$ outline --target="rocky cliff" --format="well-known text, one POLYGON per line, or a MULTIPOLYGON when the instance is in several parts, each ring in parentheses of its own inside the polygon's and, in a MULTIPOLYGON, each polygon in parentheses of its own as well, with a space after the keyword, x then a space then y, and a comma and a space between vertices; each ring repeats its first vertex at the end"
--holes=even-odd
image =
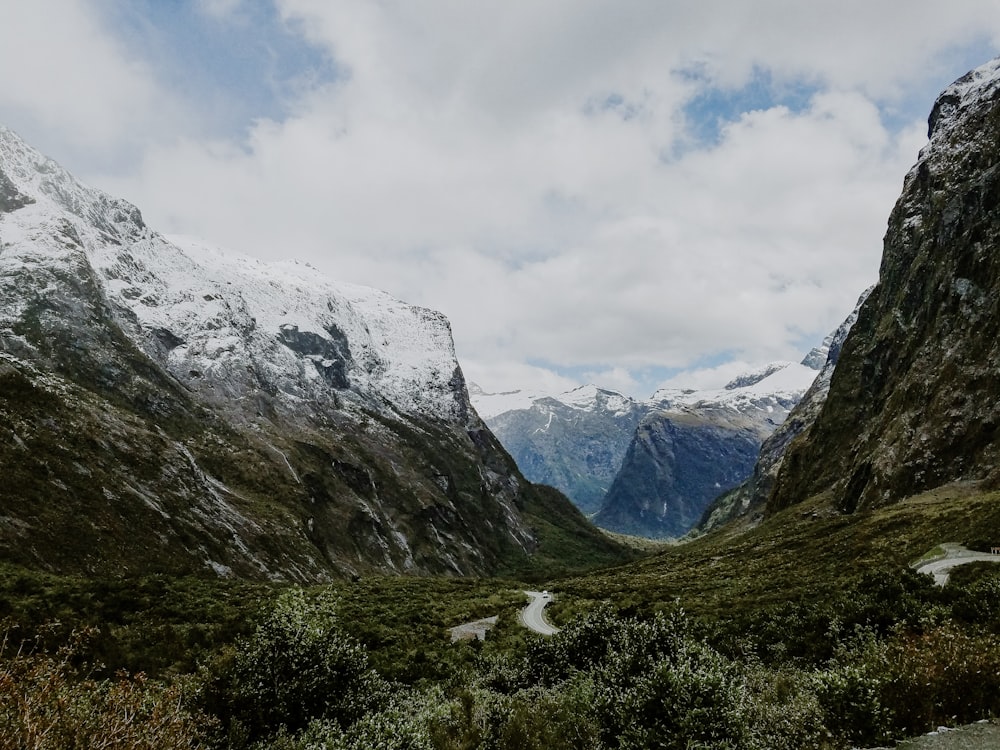
POLYGON ((938 97, 929 118, 929 141, 905 179, 902 194, 889 218, 878 285, 862 307, 832 377, 828 397, 814 425, 791 444, 767 507, 770 513, 826 491, 843 512, 879 506, 955 480, 997 480, 1000 456, 998 383, 1000 379, 1000 60, 994 60, 955 82, 938 97))
POLYGON ((638 426, 620 468, 594 520, 599 526, 624 533, 657 538, 682 536, 698 522, 713 499, 742 482, 751 473, 763 442, 784 420, 817 375, 813 369, 797 363, 777 363, 735 379, 720 391, 659 391, 651 401, 659 406, 646 415, 638 426))
POLYGON ((596 513, 617 474, 637 426, 651 408, 622 394, 588 385, 557 396, 528 396, 521 394, 494 394, 474 393, 473 401, 492 431, 510 453, 525 476, 532 481, 556 487, 563 492, 585 513, 596 513))
POLYGON ((530 486, 472 408, 454 352, 448 322, 438 313, 399 302, 378 291, 326 281, 311 268, 293 263, 265 264, 183 238, 167 239, 146 226, 137 208, 88 187, 0 127, 0 461, 6 477, 0 495, 0 557, 52 569, 109 572, 168 570, 310 580, 374 570, 462 574, 494 572, 546 558, 544 533, 555 521, 596 559, 616 551, 563 500, 530 486))
POLYGON ((718 496, 708 507, 692 533, 697 535, 709 532, 738 518, 746 518, 752 525, 760 521, 789 446, 793 439, 811 427, 816 420, 828 395, 831 379, 847 336, 857 319, 860 308, 874 288, 870 288, 861 295, 852 312, 838 328, 825 338, 822 345, 812 350, 803 361, 803 365, 821 368, 812 384, 786 418, 762 444, 756 461, 748 478, 732 489, 718 496))

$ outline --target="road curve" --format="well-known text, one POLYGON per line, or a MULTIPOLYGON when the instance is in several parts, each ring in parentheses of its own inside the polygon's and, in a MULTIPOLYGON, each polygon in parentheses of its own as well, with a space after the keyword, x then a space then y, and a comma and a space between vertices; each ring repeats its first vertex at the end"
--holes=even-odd
POLYGON ((529 603, 521 613, 521 622, 527 628, 542 635, 549 636, 553 635, 560 630, 547 622, 544 616, 544 607, 551 601, 552 597, 548 592, 526 591, 525 593, 529 599, 529 603))
POLYGON ((941 545, 945 550, 945 557, 928 562, 916 568, 916 572, 932 575, 936 584, 943 587, 948 581, 950 569, 959 565, 974 562, 1000 562, 1000 555, 973 552, 958 544, 945 544, 941 545))

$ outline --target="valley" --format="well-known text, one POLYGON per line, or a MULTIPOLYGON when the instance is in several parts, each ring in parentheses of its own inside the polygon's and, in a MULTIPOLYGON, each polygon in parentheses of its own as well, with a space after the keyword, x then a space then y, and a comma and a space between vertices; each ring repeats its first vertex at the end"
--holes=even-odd
POLYGON ((267 264, 147 227, 137 207, 84 185, 5 128, 0 128, 0 493, 0 750, 88 747, 229 750, 389 750, 710 748, 720 750, 847 750, 916 737, 940 726, 974 725, 967 737, 993 730, 973 723, 1000 717, 1000 572, 991 550, 1000 546, 1000 448, 997 398, 1000 346, 1000 65, 997 58, 945 88, 932 109, 929 135, 889 220, 879 281, 807 364, 776 362, 711 392, 661 390, 649 405, 596 386, 529 400, 508 419, 524 435, 559 437, 570 449, 528 441, 520 457, 589 502, 605 491, 594 519, 620 533, 603 533, 556 487, 533 482, 476 410, 444 315, 371 289, 340 284, 289 261, 267 264), (970 551, 943 586, 914 566, 959 550, 970 551), (452 640, 452 627, 495 617, 482 638, 452 640), (631 540, 620 532, 675 538, 698 526, 681 544, 631 540), (719 455, 738 455, 740 472, 719 471, 719 455))
MULTIPOLYGON (((942 692, 971 686, 965 672, 947 676, 949 669, 988 670, 1000 664, 995 591, 1000 587, 1000 569, 972 564, 952 572, 953 580, 944 589, 909 564, 944 538, 960 538, 973 545, 1000 525, 1000 497, 976 484, 957 484, 852 519, 843 517, 821 496, 747 533, 711 535, 678 548, 668 548, 622 568, 538 581, 556 595, 546 610, 562 631, 554 637, 532 634, 521 625, 525 582, 510 579, 368 576, 353 581, 306 589, 206 578, 145 577, 137 580, 104 580, 44 575, 7 566, 0 573, 5 616, 57 644, 72 631, 96 627, 78 648, 77 659, 100 661, 109 677, 116 669, 139 670, 158 680, 202 666, 230 681, 225 663, 263 633, 270 611, 298 591, 314 604, 299 604, 297 612, 332 618, 340 638, 354 639, 368 665, 421 708, 409 708, 394 726, 403 736, 438 736, 433 747, 524 733, 528 747, 592 747, 601 733, 592 710, 573 703, 573 691, 589 681, 595 688, 611 675, 611 662, 594 649, 606 639, 626 638, 631 659, 664 658, 630 651, 645 641, 643 622, 664 630, 647 647, 679 638, 702 653, 691 678, 712 679, 700 670, 723 668, 747 683, 757 702, 751 712, 760 732, 762 713, 794 710, 794 718, 763 736, 773 746, 779 736, 801 747, 841 747, 838 737, 871 742, 975 719, 976 706, 990 705, 991 680, 975 684, 986 700, 958 691, 954 701, 942 703, 942 692), (875 693, 842 715, 827 692, 840 676, 852 673, 875 693), (449 627, 491 615, 500 615, 484 642, 450 642, 449 627), (907 669, 934 669, 925 702, 905 691, 907 669), (761 692, 757 681, 781 674, 792 692, 783 698, 761 692), (476 719, 491 701, 502 700, 511 710, 476 719), (570 724, 590 738, 577 745, 567 735, 570 724), (471 701, 474 713, 462 718, 461 701, 471 701), (541 728, 549 723, 565 745, 541 728), (959 639, 942 652, 941 639, 959 639)), ((738 716, 716 703, 725 732, 736 732, 738 716)), ((371 737, 358 725, 354 737, 371 737)))

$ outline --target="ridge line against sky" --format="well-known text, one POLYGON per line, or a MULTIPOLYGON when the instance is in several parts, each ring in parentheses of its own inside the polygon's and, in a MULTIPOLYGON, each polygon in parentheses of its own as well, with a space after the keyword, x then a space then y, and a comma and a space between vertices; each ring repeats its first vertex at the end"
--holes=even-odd
POLYGON ((503 3, 341 0, 47 0, 7 5, 0 31, 0 121, 90 184, 134 202, 157 231, 192 235, 267 260, 298 258, 337 280, 369 285, 448 315, 466 378, 493 392, 522 388, 557 394, 588 381, 644 399, 663 384, 715 387, 757 362, 799 359, 848 315, 859 293, 876 279, 887 217, 926 136, 926 119, 935 97, 951 81, 1000 52, 1000 4, 978 0, 891 2, 665 2, 654 0, 507 0, 503 3))

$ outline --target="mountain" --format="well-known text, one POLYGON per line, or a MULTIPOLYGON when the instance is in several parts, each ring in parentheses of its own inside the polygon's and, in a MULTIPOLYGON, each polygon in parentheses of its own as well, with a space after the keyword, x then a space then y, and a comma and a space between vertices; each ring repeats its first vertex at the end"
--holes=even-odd
POLYGON ((503 394, 487 394, 473 387, 472 397, 475 408, 511 455, 524 475, 532 481, 556 487, 563 492, 586 514, 597 511, 621 464, 635 429, 650 407, 619 393, 589 385, 555 396, 515 392, 503 394))
POLYGON ((759 522, 789 445, 793 439, 809 428, 816 419, 828 395, 831 379, 847 336, 857 319, 860 308, 872 291, 874 286, 862 294, 852 312, 838 328, 825 338, 821 346, 813 349, 801 363, 811 368, 821 362, 821 368, 813 383, 781 424, 762 444, 751 475, 736 487, 720 495, 709 505, 693 533, 698 534, 705 533, 741 517, 747 517, 751 523, 759 522))
MULTIPOLYGON (((674 495, 696 493, 692 507, 703 506, 723 489, 741 481, 751 469, 762 439, 778 425, 816 377, 816 371, 800 364, 776 362, 739 376, 719 390, 668 389, 656 392, 651 399, 640 401, 590 384, 555 396, 518 391, 490 394, 474 385, 469 388, 474 406, 529 479, 558 488, 586 513, 600 512, 595 520, 609 529, 663 537, 662 522, 630 521, 631 516, 646 518, 652 512, 645 503, 658 499, 661 508, 674 495), (676 457, 669 446, 676 444, 682 455, 676 457), (608 497, 617 498, 605 512, 608 497)), ((679 523, 668 522, 672 535, 682 526, 690 527, 698 518, 686 505, 679 523)))
POLYGON ((801 364, 784 362, 772 364, 756 372, 738 377, 718 391, 659 390, 650 402, 658 407, 646 415, 637 427, 620 468, 594 520, 599 526, 622 533, 657 538, 682 536, 697 523, 714 498, 743 481, 753 469, 762 443, 783 421, 816 377, 816 370, 801 364))
POLYGON ((113 573, 162 570, 310 581, 371 571, 478 574, 549 562, 570 536, 574 554, 599 560, 619 554, 565 499, 529 484, 472 408, 454 350, 448 321, 437 312, 404 304, 379 291, 326 280, 311 267, 290 262, 267 264, 184 238, 166 238, 145 225, 138 208, 85 186, 0 126, 0 461, 6 477, 0 495, 0 557, 53 570, 113 573))
POLYGON ((1000 370, 1000 236, 1000 58, 974 70, 947 88, 936 100, 929 119, 929 142, 904 180, 903 191, 890 216, 878 284, 861 308, 832 377, 828 396, 814 424, 790 445, 766 509, 771 513, 824 493, 836 508, 847 513, 879 507, 954 481, 1000 481, 1000 400, 997 395, 1000 370))

